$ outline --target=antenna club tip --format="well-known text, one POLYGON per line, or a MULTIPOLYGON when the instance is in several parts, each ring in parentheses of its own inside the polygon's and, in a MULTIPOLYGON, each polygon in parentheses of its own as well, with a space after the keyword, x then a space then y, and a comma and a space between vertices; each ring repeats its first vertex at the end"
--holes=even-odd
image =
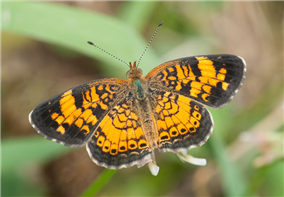
POLYGON ((162 21, 158 26, 158 27, 162 26, 164 22, 162 21))
POLYGON ((94 45, 91 41, 87 41, 88 44, 93 45, 94 45))

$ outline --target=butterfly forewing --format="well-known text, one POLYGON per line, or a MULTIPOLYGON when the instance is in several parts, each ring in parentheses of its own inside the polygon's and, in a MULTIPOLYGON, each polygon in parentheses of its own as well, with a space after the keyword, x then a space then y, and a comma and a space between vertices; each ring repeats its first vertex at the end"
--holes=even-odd
POLYGON ((155 68, 145 77, 149 82, 150 87, 167 90, 173 92, 189 97, 202 104, 215 108, 219 108, 225 105, 230 101, 241 86, 243 82, 246 66, 244 60, 236 55, 223 55, 194 56, 175 60, 164 63, 155 68))
POLYGON ((32 125, 37 131, 39 133, 48 139, 61 143, 68 146, 80 146, 85 144, 91 136, 99 123, 108 112, 114 103, 118 102, 119 98, 122 97, 127 87, 127 81, 118 79, 104 79, 90 82, 66 91, 42 103, 31 112, 29 118, 32 125))

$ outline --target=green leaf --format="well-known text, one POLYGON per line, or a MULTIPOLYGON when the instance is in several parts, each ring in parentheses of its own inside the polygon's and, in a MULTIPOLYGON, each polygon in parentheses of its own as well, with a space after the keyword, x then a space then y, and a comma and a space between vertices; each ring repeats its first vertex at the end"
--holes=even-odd
MULTIPOLYGON (((87 41, 91 41, 114 55, 127 62, 139 59, 147 43, 132 27, 112 17, 97 13, 70 7, 65 5, 43 2, 3 2, 2 7, 2 29, 14 33, 26 36, 46 42, 64 46, 87 55, 94 57, 103 62, 112 68, 123 68, 125 71, 129 68, 107 54, 87 44, 87 41)), ((156 66, 160 63, 156 54, 153 50, 149 49, 141 62, 141 67, 146 73, 156 66)))
POLYGON ((119 10, 120 12, 121 19, 126 22, 131 26, 142 31, 146 24, 152 16, 153 11, 157 8, 157 7, 160 2, 156 1, 147 1, 143 2, 139 1, 128 1, 123 4, 124 6, 119 10))
POLYGON ((22 167, 31 163, 37 163, 44 162, 50 160, 67 151, 72 150, 70 147, 66 147, 60 144, 55 143, 40 136, 30 137, 15 139, 8 139, 2 140, 1 149, 2 147, 2 156, 3 162, 1 163, 1 167, 2 171, 12 171, 18 168, 22 167))
POLYGON ((22 195, 31 196, 38 196, 42 193, 43 189, 40 185, 35 186, 30 179, 23 175, 24 173, 28 173, 28 170, 39 164, 50 160, 68 151, 73 150, 69 147, 64 147, 63 145, 55 143, 44 138, 39 136, 35 137, 31 137, 14 139, 8 139, 2 140, 1 149, 2 156, 1 169, 1 183, 2 189, 1 194, 4 196, 18 196, 22 195))

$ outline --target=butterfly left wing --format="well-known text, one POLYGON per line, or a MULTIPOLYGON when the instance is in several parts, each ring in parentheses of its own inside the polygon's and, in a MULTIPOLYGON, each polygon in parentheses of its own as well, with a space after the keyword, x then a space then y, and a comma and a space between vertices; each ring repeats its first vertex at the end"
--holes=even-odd
POLYGON ((96 80, 76 87, 68 90, 38 105, 29 115, 29 121, 36 131, 47 139, 60 143, 67 146, 79 146, 83 145, 87 142, 102 119, 109 111, 112 105, 114 105, 123 95, 127 88, 127 81, 118 79, 111 78, 109 79, 96 80))
POLYGON ((135 101, 133 95, 129 92, 124 95, 126 97, 115 105, 110 111, 103 119, 100 123, 97 129, 92 136, 87 146, 87 150, 91 158, 97 165, 105 167, 111 169, 117 169, 129 167, 135 165, 142 166, 151 160, 152 152, 142 130, 142 121, 138 115, 135 101))

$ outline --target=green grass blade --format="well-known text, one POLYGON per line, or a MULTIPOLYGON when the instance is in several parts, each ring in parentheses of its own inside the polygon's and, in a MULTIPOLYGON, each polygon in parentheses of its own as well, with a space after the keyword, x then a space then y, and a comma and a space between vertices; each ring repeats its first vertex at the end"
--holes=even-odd
POLYGON ((82 197, 86 197, 95 196, 97 193, 99 191, 104 187, 111 178, 117 171, 118 170, 109 170, 105 169, 99 177, 94 181, 92 185, 90 185, 88 189, 86 189, 84 193, 80 196, 82 197))
POLYGON ((225 147, 223 142, 219 135, 215 133, 215 135, 212 135, 211 138, 210 142, 212 146, 211 146, 217 161, 219 170, 220 172, 222 184, 224 187, 224 191, 226 194, 226 196, 244 196, 246 193, 247 187, 246 180, 243 176, 241 171, 237 165, 230 159, 230 155, 225 151, 225 147))
POLYGON ((225 132, 229 132, 232 128, 232 124, 222 124, 224 119, 222 118, 226 117, 230 120, 230 108, 226 106, 221 112, 211 111, 214 118, 215 125, 213 133, 210 138, 209 142, 216 161, 217 165, 219 171, 222 184, 226 196, 243 196, 247 193, 248 183, 245 176, 243 172, 237 164, 232 160, 230 155, 226 150, 226 146, 221 134, 225 132))

